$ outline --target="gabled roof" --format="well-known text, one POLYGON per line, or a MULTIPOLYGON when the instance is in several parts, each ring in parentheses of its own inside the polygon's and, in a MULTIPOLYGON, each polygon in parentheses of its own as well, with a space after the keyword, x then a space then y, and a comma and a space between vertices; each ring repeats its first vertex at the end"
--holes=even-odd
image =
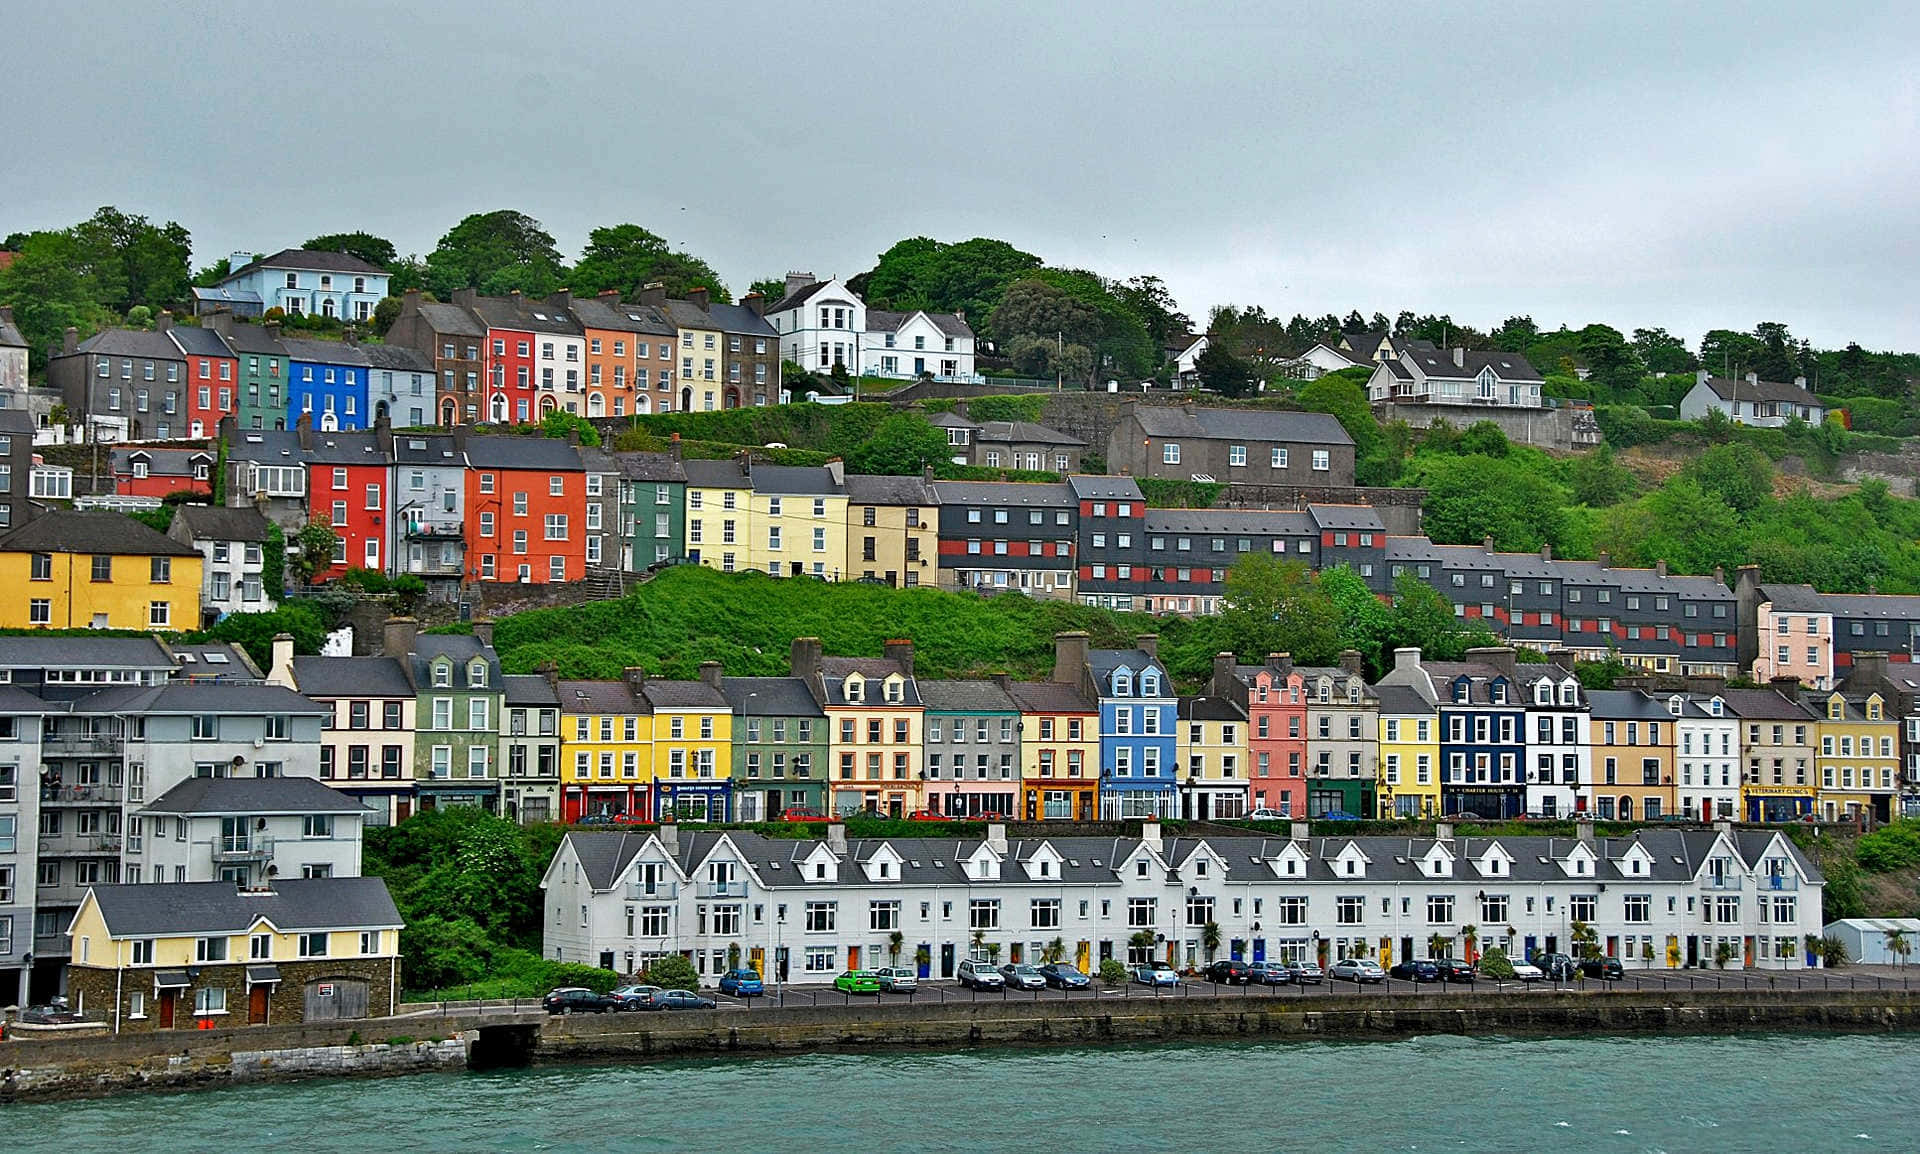
POLYGON ((433 362, 426 354, 410 346, 387 344, 361 346, 361 352, 370 367, 384 370, 429 373, 434 371, 433 362))
POLYGON ((859 675, 864 683, 863 705, 882 705, 893 708, 919 707, 921 703, 915 680, 899 662, 886 658, 822 657, 820 665, 822 680, 827 696, 827 704, 838 705, 848 704, 844 694, 844 684, 850 676, 859 675), (883 683, 892 674, 903 677, 902 700, 898 702, 885 702, 883 683))
POLYGON ((1076 502, 1075 493, 1070 485, 1062 483, 971 482, 967 481, 935 481, 932 487, 941 504, 963 505, 997 505, 1073 508, 1076 502))
POLYGON ((655 336, 672 336, 678 331, 660 309, 654 306, 595 297, 574 299, 572 310, 575 318, 583 327, 618 332, 625 332, 655 336))
POLYGON ((1715 376, 1696 383, 1703 384, 1721 399, 1785 403, 1819 409, 1826 407, 1822 401, 1803 386, 1791 383, 1725 378, 1715 376))
POLYGON ((669 453, 659 452, 630 451, 613 453, 614 463, 621 477, 628 480, 675 483, 686 483, 687 475, 683 462, 669 453))
POLYGON ((167 335, 184 353, 205 357, 232 358, 233 352, 215 330, 201 326, 175 323, 167 331, 167 335))
POLYGON ((216 935, 242 933, 263 918, 281 932, 302 930, 396 928, 404 924, 383 880, 366 878, 276 879, 270 892, 256 893, 238 890, 231 881, 153 885, 95 885, 89 892, 113 938, 216 935))
POLYGON ((1729 712, 1744 720, 1772 720, 1807 721, 1816 719, 1818 715, 1803 702, 1788 697, 1772 689, 1723 689, 1720 695, 1726 703, 1729 712))
POLYGON ((1019 707, 1008 692, 991 680, 922 680, 918 682, 922 702, 929 711, 978 713, 1017 712, 1019 707))
POLYGON ((58 552, 148 556, 200 556, 198 551, 122 514, 106 511, 49 510, 0 538, 0 552, 58 552))
POLYGON ((845 492, 844 482, 828 466, 788 466, 765 464, 753 460, 751 467, 751 486, 758 493, 780 495, 843 496, 845 492))
POLYGON ((215 460, 214 454, 204 449, 191 449, 138 445, 117 447, 112 450, 111 467, 114 473, 124 475, 131 472, 132 463, 136 460, 145 460, 150 475, 163 476, 192 476, 197 463, 203 462, 210 468, 215 460))
POLYGON ((869 308, 866 315, 868 332, 896 332, 916 316, 925 316, 932 325, 946 336, 956 338, 971 338, 975 335, 969 326, 957 314, 932 312, 923 310, 895 311, 869 308))
POLYGON ((1145 433, 1153 437, 1204 440, 1310 443, 1351 446, 1353 441, 1335 417, 1322 413, 1253 409, 1234 409, 1136 404, 1130 411, 1145 433))
POLYGON ((266 329, 262 324, 242 323, 237 318, 224 338, 229 347, 237 353, 256 354, 271 356, 285 356, 285 350, 275 333, 266 329))
POLYGON ((509 707, 537 707, 556 706, 560 703, 556 692, 545 676, 540 674, 506 674, 501 678, 505 705, 509 707))
POLYGON ((579 472, 584 470, 578 449, 566 440, 538 435, 506 435, 470 436, 465 452, 472 467, 561 472, 579 472))
POLYGON ((643 691, 646 700, 653 709, 689 709, 726 711, 729 707, 727 698, 722 692, 703 681, 671 681, 650 679, 645 684, 643 691))
POLYGON ((652 713, 651 704, 643 697, 637 696, 628 681, 608 679, 604 680, 561 680, 556 685, 555 694, 562 712, 570 714, 637 715, 652 713))
POLYGON ((1015 680, 1009 688, 1009 694, 1023 712, 1038 713, 1079 713, 1094 714, 1098 712, 1098 705, 1084 697, 1078 685, 1052 681, 1028 682, 1015 680))
POLYGON ((1381 684, 1374 687, 1374 694, 1378 699, 1381 714, 1403 716, 1435 715, 1437 711, 1434 705, 1427 702, 1423 696, 1411 686, 1392 684, 1381 684))
POLYGON ((1595 720, 1638 720, 1669 721, 1674 720, 1662 703, 1656 701, 1643 692, 1632 690, 1591 690, 1586 694, 1595 720))
POLYGON ((196 777, 185 779, 145 807, 146 813, 227 815, 244 814, 276 815, 297 814, 360 814, 365 808, 356 800, 312 778, 286 776, 262 778, 230 777, 196 777))
POLYGON ((1159 660, 1140 649, 1093 649, 1088 652, 1088 662, 1098 686, 1105 688, 1113 672, 1122 666, 1129 668, 1137 675, 1150 668, 1155 669, 1161 676, 1161 697, 1173 697, 1173 686, 1159 660))
POLYGON ((1085 446, 1086 442, 1078 438, 1036 423, 1024 421, 985 421, 978 426, 977 441, 999 443, 1025 443, 1050 444, 1066 446, 1085 446))
POLYGON ((769 314, 787 311, 796 308, 824 289, 839 282, 835 277, 824 280, 816 280, 803 285, 766 309, 769 314))
POLYGON ((149 637, 58 637, 39 635, 0 636, 0 669, 28 669, 89 667, 115 669, 172 670, 174 663, 157 641, 149 637))
POLYGON ((681 462, 686 481, 692 487, 746 489, 752 487, 750 477, 742 468, 736 457, 724 460, 702 459, 689 459, 681 462))
POLYGON ((1236 702, 1229 698, 1206 696, 1180 697, 1177 706, 1178 720, 1189 721, 1246 722, 1247 714, 1236 702))
POLYGON ((473 635, 420 633, 416 636, 412 652, 408 655, 413 683, 423 692, 433 686, 431 668, 436 658, 445 657, 452 663, 452 689, 478 689, 484 692, 498 688, 501 671, 497 655, 491 647, 473 635), (470 686, 467 668, 476 657, 485 660, 488 666, 488 685, 483 687, 470 686))
POLYGON ((559 335, 578 336, 582 330, 572 316, 544 299, 524 297, 517 303, 513 297, 476 296, 471 309, 491 328, 559 335))
MULTIPOLYGON (((166 333, 146 330, 106 329, 79 343, 76 353, 134 357, 161 360, 182 360, 184 356, 166 333)), ((66 355, 56 352, 55 357, 66 355)))
POLYGON ((176 508, 175 521, 185 527, 191 540, 265 542, 269 537, 270 521, 253 507, 227 507, 186 504, 176 508))
POLYGON ((302 693, 314 698, 410 698, 417 693, 403 660, 388 656, 365 657, 295 656, 293 665, 295 681, 302 693))
POLYGON ((1525 383, 1542 382, 1543 378, 1525 357, 1518 353, 1494 350, 1419 349, 1409 348, 1402 356, 1412 360, 1427 377, 1435 379, 1453 379, 1470 380, 1478 377, 1483 369, 1491 368, 1497 378, 1504 381, 1525 383), (1455 365, 1454 353, 1459 352, 1461 364, 1455 365))
POLYGON ((729 677, 723 679, 723 693, 735 716, 824 717, 823 711, 813 697, 804 679, 791 677, 729 677))
POLYGON ((889 476, 855 474, 845 477, 846 496, 851 504, 864 505, 917 506, 938 504, 938 496, 932 483, 917 475, 889 476))
POLYGON ((418 306, 418 313, 432 331, 438 334, 484 337, 487 331, 486 324, 467 308, 450 303, 422 301, 418 306))
POLYGON ((1136 480, 1132 477, 1083 474, 1073 474, 1065 478, 1065 483, 1076 498, 1082 500, 1144 501, 1144 497, 1136 480))
POLYGON ((291 360, 354 367, 366 367, 370 363, 363 349, 358 345, 345 342, 283 337, 281 342, 291 360))
POLYGON ((1326 529, 1369 531, 1385 534, 1385 526, 1376 510, 1371 506, 1357 505, 1308 504, 1307 511, 1317 525, 1326 529))
POLYGON ((769 323, 745 306, 714 303, 704 311, 689 300, 669 299, 662 308, 666 318, 678 327, 721 331, 731 334, 778 338, 779 334, 769 323))
POLYGON ((1316 528, 1307 514, 1291 511, 1193 509, 1161 509, 1149 508, 1143 520, 1147 532, 1174 534, 1239 533, 1310 537, 1315 535, 1316 528))
POLYGON ((269 256, 260 258, 232 272, 219 283, 223 284, 258 270, 269 269, 281 269, 375 276, 389 276, 387 270, 348 253, 297 249, 286 249, 269 256))

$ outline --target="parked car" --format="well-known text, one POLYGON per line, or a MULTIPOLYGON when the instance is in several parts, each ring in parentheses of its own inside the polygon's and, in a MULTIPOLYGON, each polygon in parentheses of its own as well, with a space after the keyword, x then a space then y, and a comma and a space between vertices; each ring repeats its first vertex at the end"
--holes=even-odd
POLYGON ((1420 983, 1437 982, 1441 980, 1441 968, 1431 960, 1405 960, 1394 965, 1388 972, 1390 977, 1420 983))
POLYGON ((1044 964, 1040 968, 1040 972, 1047 985, 1064 990, 1087 988, 1091 983, 1090 977, 1072 965, 1062 962, 1044 964))
POLYGON ((785 822, 812 822, 828 820, 828 815, 818 810, 801 807, 791 807, 782 811, 779 820, 785 822))
POLYGON ((1323 981, 1324 975, 1322 968, 1316 963, 1311 961, 1294 961, 1286 964, 1288 972, 1294 982, 1301 984, 1319 984, 1323 981))
POLYGON ((961 961, 957 971, 957 980, 961 986, 977 990, 997 990, 1005 987, 1005 977, 988 961, 968 958, 961 961))
POLYGON ((910 967, 891 966, 881 968, 873 972, 884 992, 905 992, 917 989, 917 972, 910 967))
POLYGON ((759 973, 750 968, 729 970, 719 979, 718 988, 724 994, 743 998, 760 996, 765 993, 764 983, 759 973))
POLYGON ((654 992, 645 1004, 644 1008, 650 1011, 709 1010, 717 1008, 715 1001, 686 990, 665 989, 654 992))
POLYGON ((1209 964, 1204 971, 1208 980, 1220 984, 1248 984, 1251 980, 1251 969, 1248 963, 1235 959, 1222 959, 1209 964))
POLYGON ((613 815, 611 819, 613 824, 626 825, 652 825, 656 820, 645 814, 626 812, 620 812, 613 815))
POLYGON ((928 810, 917 810, 907 814, 907 820, 919 822, 945 822, 953 819, 936 811, 928 810))
POLYGON ((608 995, 615 1000, 614 1010, 628 1012, 642 1010, 643 1004, 659 987, 648 985, 627 985, 615 989, 608 995))
POLYGON ((1162 960, 1150 963, 1138 964, 1132 968, 1132 979, 1137 983, 1154 987, 1174 987, 1179 985, 1179 975, 1171 965, 1162 960))
POLYGON ((1332 821, 1358 821, 1362 820, 1359 816, 1341 811, 1332 811, 1321 815, 1319 820, 1332 821))
POLYGON ((1622 962, 1617 957, 1600 957, 1582 960, 1579 965, 1580 972, 1589 977, 1597 977, 1608 980, 1620 980, 1625 976, 1622 962))
POLYGON ((1250 811, 1247 816, 1249 820, 1260 821, 1278 821, 1291 820, 1291 815, 1271 808, 1259 807, 1250 811))
POLYGON ((1024 963, 1007 963, 999 968, 1009 989, 1035 990, 1044 989, 1047 984, 1044 976, 1036 965, 1024 963))
POLYGON ((1573 958, 1563 953, 1552 953, 1536 952, 1528 960, 1541 971, 1544 976, 1553 980, 1571 980, 1577 971, 1577 965, 1573 958))
POLYGON ((1249 981, 1256 984, 1275 985, 1287 984, 1293 981, 1293 976, 1289 966, 1285 963, 1274 961, 1257 961, 1249 965, 1249 981))
POLYGON ((1348 958, 1335 962, 1329 971, 1329 978, 1352 981, 1357 984, 1375 984, 1384 982, 1386 974, 1377 963, 1366 959, 1348 958))
POLYGON ((1472 983, 1477 975, 1475 967, 1458 959, 1436 959, 1435 963, 1442 981, 1452 983, 1472 983))
POLYGON ((576 820, 575 825, 594 825, 609 824, 612 820, 609 814, 604 813, 584 814, 576 820))
POLYGON ((1546 973, 1539 967, 1529 962, 1512 962, 1515 979, 1525 982, 1537 982, 1545 979, 1546 973))
POLYGON ((851 970, 836 976, 833 985, 835 990, 847 993, 878 994, 882 987, 875 972, 864 970, 851 970))
POLYGON ((563 987, 552 990, 543 999, 543 1006, 549 1014, 566 1014, 587 1012, 605 1013, 615 1008, 616 1001, 610 994, 602 994, 583 987, 563 987))

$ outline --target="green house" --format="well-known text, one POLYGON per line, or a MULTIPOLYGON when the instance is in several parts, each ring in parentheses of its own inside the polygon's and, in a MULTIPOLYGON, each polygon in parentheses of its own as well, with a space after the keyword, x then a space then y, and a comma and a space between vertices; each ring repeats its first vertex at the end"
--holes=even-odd
POLYGON ((737 817, 742 821, 775 820, 786 810, 805 809, 825 814, 829 736, 826 717, 803 679, 787 677, 739 677, 723 679, 722 690, 734 715, 732 778, 737 817))
POLYGON ((416 750, 414 761, 418 802, 422 809, 446 805, 478 805, 493 813, 499 811, 499 722, 504 702, 502 669, 491 644, 481 636, 423 634, 414 639, 408 661, 417 694, 416 750))
POLYGON ((668 453, 626 452, 615 454, 619 470, 618 492, 617 561, 625 572, 640 572, 657 563, 674 561, 685 556, 685 513, 686 476, 676 440, 668 453))

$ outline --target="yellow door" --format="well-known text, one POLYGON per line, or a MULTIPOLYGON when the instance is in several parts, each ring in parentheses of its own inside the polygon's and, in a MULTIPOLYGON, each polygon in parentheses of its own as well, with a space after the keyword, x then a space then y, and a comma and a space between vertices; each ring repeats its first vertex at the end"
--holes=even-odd
POLYGON ((750 965, 753 970, 764 977, 764 947, 754 947, 750 954, 750 965))
POLYGON ((1083 940, 1077 943, 1076 954, 1076 966, 1083 972, 1089 972, 1090 956, 1090 942, 1083 940))

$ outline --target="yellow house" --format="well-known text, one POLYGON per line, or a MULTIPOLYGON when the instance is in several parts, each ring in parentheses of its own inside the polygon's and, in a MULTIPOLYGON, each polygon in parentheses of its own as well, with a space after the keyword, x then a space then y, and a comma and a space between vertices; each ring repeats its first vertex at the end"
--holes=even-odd
POLYGON ((228 881, 91 887, 71 921, 68 996, 82 1016, 107 1021, 116 1033, 221 1026, 284 1024, 389 1015, 398 1008, 400 916, 381 878, 276 879, 269 890, 245 890, 228 881))
POLYGON ((1223 697, 1181 697, 1177 704, 1176 769, 1182 816, 1190 820, 1230 819, 1244 817, 1247 809, 1249 756, 1247 741, 1249 727, 1246 713, 1233 700, 1223 697))
POLYGON ((1100 755, 1098 706, 1082 696, 1078 686, 1052 681, 1010 683, 1007 690, 1021 710, 1022 801, 1025 820, 1068 820, 1091 821, 1097 820, 1100 755))
POLYGON ((824 711, 829 735, 829 804, 833 813, 848 814, 863 810, 898 817, 927 808, 923 768, 924 707, 914 675, 912 641, 886 640, 881 658, 824 658, 818 638, 797 638, 792 644, 791 675, 805 680, 824 711))
POLYGON ((1819 783, 1818 802, 1820 816, 1826 820, 1853 820, 1870 813, 1885 821, 1889 816, 1899 768, 1899 721, 1888 714, 1885 700, 1877 691, 1856 697, 1837 691, 1813 695, 1812 704, 1822 717, 1817 724, 1818 752, 1815 760, 1819 783))
POLYGON ((103 511, 49 511, 0 538, 0 587, 15 591, 0 597, 0 628, 86 628, 166 631, 199 629, 203 557, 198 551, 121 514, 103 511))
POLYGON ((687 556, 690 561, 727 572, 739 572, 757 568, 750 549, 754 534, 751 516, 752 483, 750 466, 743 455, 726 461, 688 460, 682 464, 687 475, 685 522, 687 556))
POLYGON ((639 688, 653 715, 652 811, 656 818, 698 822, 732 820, 732 710, 722 691, 722 668, 719 662, 702 662, 700 681, 648 680, 639 688))
POLYGON ((644 817, 652 814, 650 783, 653 776, 653 715, 644 694, 645 676, 639 669, 629 669, 624 680, 576 681, 557 680, 554 685, 561 709, 562 820, 572 822, 591 814, 630 814, 644 817))
POLYGON ((1438 769, 1441 759, 1437 710, 1409 686, 1376 686, 1380 701, 1380 761, 1379 816, 1430 819, 1442 812, 1438 769))
POLYGON ((774 576, 808 576, 828 581, 847 578, 847 501, 843 467, 837 460, 818 467, 768 465, 743 454, 728 461, 687 461, 686 550, 690 560, 727 572, 759 571, 774 576))
POLYGON ((895 588, 937 584, 937 504, 928 469, 926 477, 850 475, 846 477, 846 555, 842 571, 847 579, 879 581, 895 588))

